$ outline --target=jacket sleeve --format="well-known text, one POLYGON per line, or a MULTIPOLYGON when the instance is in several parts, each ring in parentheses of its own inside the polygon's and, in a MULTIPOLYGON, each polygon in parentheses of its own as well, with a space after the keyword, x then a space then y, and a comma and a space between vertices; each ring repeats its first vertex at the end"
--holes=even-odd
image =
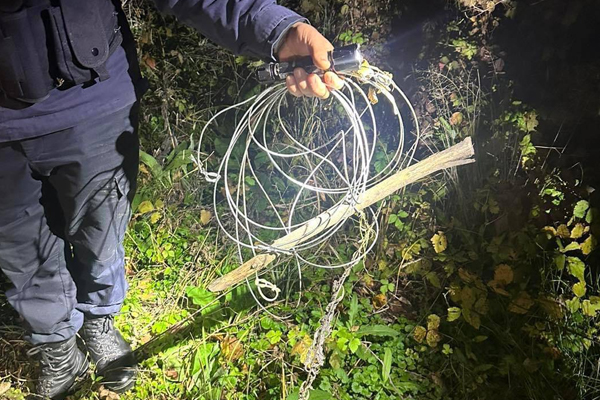
POLYGON ((274 49, 282 35, 295 23, 306 19, 285 7, 277 5, 275 0, 154 0, 158 8, 161 12, 175 16, 182 22, 194 28, 211 40, 237 54, 243 54, 274 60, 274 49))

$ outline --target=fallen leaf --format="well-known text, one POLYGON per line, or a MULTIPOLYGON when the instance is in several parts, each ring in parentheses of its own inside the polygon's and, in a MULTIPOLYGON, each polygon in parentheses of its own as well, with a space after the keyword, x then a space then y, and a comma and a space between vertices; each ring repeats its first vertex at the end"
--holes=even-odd
POLYGON ((387 298, 385 294, 379 294, 375 295, 372 300, 373 305, 375 309, 380 309, 387 305, 387 298))
POLYGON ((156 69, 156 62, 154 58, 149 55, 145 55, 143 58, 143 61, 146 66, 153 70, 156 69))
POLYGON ((168 378, 172 380, 177 380, 179 376, 179 373, 174 369, 169 369, 165 371, 165 376, 168 378))
POLYGON ((100 400, 119 400, 120 398, 119 394, 118 394, 107 389, 103 386, 100 386, 98 393, 100 400))
POLYGON ((236 337, 228 336, 221 339, 220 342, 221 352, 224 357, 229 361, 235 361, 241 358, 244 354, 244 349, 242 344, 236 337))
POLYGON ((511 312, 519 314, 526 314, 533 305, 534 303, 530 296, 527 292, 521 291, 517 298, 512 301, 509 305, 508 310, 511 312))
POLYGON ((512 269, 509 265, 505 264, 499 264, 495 269, 494 276, 494 280, 502 284, 506 285, 510 284, 513 280, 514 276, 512 269))
POLYGON ((460 112, 456 112, 452 114, 449 121, 452 126, 460 125, 462 123, 463 119, 463 114, 460 112))
POLYGON ((495 293, 506 296, 510 296, 510 293, 504 289, 504 287, 503 283, 496 281, 498 280, 493 280, 488 282, 488 285, 495 293))
POLYGON ((378 103, 377 91, 375 88, 371 87, 369 87, 368 94, 367 96, 369 100, 373 105, 378 103))
POLYGON ((210 211, 206 210, 201 210, 200 217, 200 221, 202 225, 207 225, 212 217, 212 213, 210 211))
POLYGON ((144 214, 150 212, 154 210, 154 207, 151 201, 150 201, 147 200, 140 203, 137 210, 139 213, 144 214))
POLYGON ((151 215, 150 220, 151 224, 155 224, 161 217, 161 213, 159 212, 155 212, 151 215))

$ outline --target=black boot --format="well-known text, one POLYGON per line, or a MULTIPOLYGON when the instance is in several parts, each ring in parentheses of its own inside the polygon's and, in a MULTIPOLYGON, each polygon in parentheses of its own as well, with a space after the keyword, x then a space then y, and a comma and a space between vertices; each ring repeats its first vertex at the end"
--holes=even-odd
POLYGON ((97 374, 103 377, 102 382, 107 389, 117 393, 122 393, 132 388, 135 382, 136 376, 136 362, 130 346, 123 338, 120 333, 114 326, 114 320, 112 316, 106 316, 95 318, 86 318, 80 333, 93 360, 96 365, 96 370, 97 374))
POLYGON ((76 344, 76 336, 61 342, 42 344, 32 348, 28 351, 28 355, 33 356, 37 356, 41 367, 39 379, 36 385, 36 394, 45 399, 64 399, 68 393, 75 389, 81 378, 86 372, 89 366, 89 362, 86 357, 78 348, 76 344))

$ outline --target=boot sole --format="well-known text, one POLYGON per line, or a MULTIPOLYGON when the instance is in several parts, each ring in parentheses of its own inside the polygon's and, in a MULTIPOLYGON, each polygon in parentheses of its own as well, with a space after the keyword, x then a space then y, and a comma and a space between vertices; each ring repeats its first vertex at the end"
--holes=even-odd
MULTIPOLYGON (((119 384, 116 382, 101 380, 102 385, 106 388, 115 393, 120 394, 124 393, 132 389, 136 382, 138 373, 135 371, 131 378, 125 382, 119 384)), ((98 372, 99 375, 102 375, 102 373, 98 372)), ((136 367, 130 367, 135 368, 136 367)))

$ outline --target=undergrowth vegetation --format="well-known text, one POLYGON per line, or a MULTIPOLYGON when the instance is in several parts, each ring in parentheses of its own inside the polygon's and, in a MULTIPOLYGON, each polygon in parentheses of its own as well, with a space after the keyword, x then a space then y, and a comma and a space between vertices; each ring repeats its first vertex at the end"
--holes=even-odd
MULTIPOLYGON (((381 235, 370 257, 352 269, 331 337, 326 342, 326 361, 309 399, 377 400, 396 399, 558 399, 596 398, 600 393, 597 338, 600 297, 594 251, 600 218, 581 175, 556 168, 553 159, 562 150, 553 147, 540 127, 541 115, 513 95, 501 50, 493 42, 493 29, 515 14, 516 1, 459 1, 455 3, 433 2, 450 17, 443 24, 433 19, 419 26, 424 38, 408 77, 395 75, 398 83, 409 88, 424 134, 419 153, 422 158, 471 136, 476 144, 477 163, 421 181, 381 203, 381 235)), ((219 48, 172 19, 159 15, 147 1, 130 1, 126 7, 138 40, 140 61, 152 87, 144 100, 141 130, 142 144, 140 186, 126 240, 130 293, 117 322, 125 337, 135 346, 141 367, 141 380, 124 399, 200 399, 205 400, 298 399, 298 387, 306 377, 305 362, 313 334, 331 298, 331 284, 338 272, 306 269, 303 276, 304 291, 289 290, 265 309, 259 308, 245 285, 218 296, 206 290, 208 283, 239 265, 234 247, 218 229, 211 212, 212 190, 201 180, 192 159, 193 139, 215 111, 261 90, 251 75, 257 61, 235 56, 219 48)), ((288 4, 302 12, 336 44, 361 43, 370 62, 395 72, 385 59, 394 49, 384 46, 395 22, 401 24, 415 2, 364 0, 304 0, 288 4)), ((21 399, 29 367, 14 373, 14 361, 2 366, 5 398, 21 399)), ((210 140, 206 151, 222 157, 232 128, 225 122, 210 140)), ((99 390, 93 379, 76 396, 88 399, 117 399, 117 394, 99 390)), ((354 249, 332 243, 331 257, 348 260, 354 249)), ((7 329, 7 343, 16 347, 19 334, 7 329)))

